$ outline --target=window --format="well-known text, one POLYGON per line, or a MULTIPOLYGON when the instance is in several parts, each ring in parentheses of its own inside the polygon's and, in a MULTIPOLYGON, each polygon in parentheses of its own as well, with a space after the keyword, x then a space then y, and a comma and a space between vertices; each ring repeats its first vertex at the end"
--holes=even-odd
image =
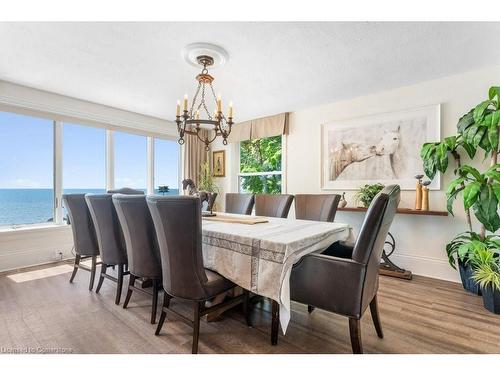
POLYGON ((179 147, 178 142, 160 139, 154 139, 154 181, 153 185, 155 194, 172 195, 179 195, 179 147))
POLYGON ((63 189, 64 193, 101 193, 106 191, 106 176, 105 172, 106 158, 106 139, 105 130, 103 129, 71 124, 64 124, 63 127, 63 189))
POLYGON ((114 132, 115 152, 115 188, 119 189, 125 187, 144 190, 146 193, 147 187, 147 137, 120 132, 114 132))
POLYGON ((282 179, 282 135, 254 140, 244 141, 240 143, 240 157, 239 188, 239 192, 260 193, 281 193, 282 179))
POLYGON ((54 126, 53 121, 27 116, 4 112, 0 112, 0 226, 41 223, 53 220, 54 210, 53 169, 53 148, 54 126))

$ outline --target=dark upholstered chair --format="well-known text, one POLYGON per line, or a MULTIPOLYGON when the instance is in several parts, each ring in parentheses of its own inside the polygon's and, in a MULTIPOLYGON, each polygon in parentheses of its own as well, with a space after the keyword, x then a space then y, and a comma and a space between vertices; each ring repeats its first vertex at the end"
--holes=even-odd
POLYGON ((258 216, 262 216, 282 218, 286 218, 287 216, 294 197, 293 195, 281 194, 255 194, 255 214, 258 216))
POLYGON ((251 215, 253 208, 255 199, 253 194, 225 193, 225 212, 234 214, 251 215))
MULTIPOLYGON (((201 317, 212 312, 225 309, 245 301, 245 310, 248 314, 248 293, 239 296, 211 307, 205 307, 205 303, 216 296, 233 288, 234 284, 217 273, 204 268, 202 250, 202 227, 200 202, 199 198, 188 196, 148 196, 147 200, 156 230, 160 251, 161 258, 164 294, 164 301, 160 318, 155 335, 159 335, 167 314, 172 314, 193 327, 192 353, 197 353, 198 349, 199 327, 201 317), (170 297, 190 301, 194 306, 194 320, 188 318, 169 308, 170 297)), ((249 322, 247 313, 247 324, 249 322)))
POLYGON ((341 196, 337 194, 300 194, 295 196, 295 213, 296 219, 329 222, 333 222, 341 196))
POLYGON ((135 287, 135 282, 137 278, 146 278, 152 280, 152 301, 151 324, 156 323, 156 314, 159 288, 161 283, 161 267, 159 251, 154 227, 146 200, 145 195, 132 195, 114 194, 112 198, 124 236, 126 247, 129 270, 129 284, 123 308, 126 308, 129 303, 133 290, 149 294, 145 289, 135 287))
POLYGON ((116 194, 135 195, 144 195, 144 191, 136 189, 129 188, 127 187, 123 187, 125 188, 116 189, 112 189, 107 191, 107 193, 112 194, 116 194))
POLYGON ((125 270, 127 263, 127 257, 123 235, 112 200, 112 194, 86 194, 85 198, 90 211, 96 232, 96 235, 102 262, 101 271, 99 281, 96 290, 98 294, 105 278, 113 281, 117 283, 115 303, 119 305, 123 282, 123 276, 129 272, 125 270), (106 273, 109 266, 117 266, 117 278, 106 273))
POLYGON ((85 194, 64 194, 62 197, 64 205, 67 211, 71 225, 73 235, 75 254, 76 252, 74 267, 72 274, 70 278, 70 283, 72 283, 79 267, 91 273, 89 286, 89 290, 93 290, 97 262, 97 258, 99 254, 99 250, 96 237, 94 225, 87 205, 85 199, 85 194), (83 259, 92 258, 92 264, 90 268, 80 263, 83 259))
POLYGON ((400 189, 398 185, 392 185, 383 189, 374 199, 370 205, 364 219, 358 238, 353 246, 338 244, 345 257, 346 249, 350 249, 350 257, 342 258, 330 255, 336 253, 333 246, 325 253, 308 255, 301 259, 292 269, 290 280, 290 291, 292 300, 332 312, 343 315, 348 317, 352 349, 354 353, 363 353, 361 340, 360 319, 369 305, 378 337, 383 338, 382 328, 380 322, 377 303, 378 279, 378 271, 384 244, 400 200, 400 189))

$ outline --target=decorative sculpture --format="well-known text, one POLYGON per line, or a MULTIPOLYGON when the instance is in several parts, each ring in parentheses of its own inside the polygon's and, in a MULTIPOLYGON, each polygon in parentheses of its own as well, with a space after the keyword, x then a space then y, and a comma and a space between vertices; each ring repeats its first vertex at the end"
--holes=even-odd
POLYGON ((424 211, 428 211, 429 209, 429 189, 428 187, 432 181, 428 180, 421 183, 422 187, 422 205, 421 209, 424 211))
POLYGON ((218 193, 213 192, 198 191, 194 182, 192 179, 184 179, 182 182, 183 190, 188 190, 188 195, 192 196, 196 196, 200 198, 201 205, 203 206, 204 202, 208 202, 207 203, 206 211, 212 212, 213 206, 218 193))
POLYGON ((415 210, 421 210, 422 208, 422 178, 425 176, 423 175, 416 175, 415 178, 417 179, 416 188, 415 208, 415 210))
POLYGON ((342 208, 346 207, 347 203, 346 199, 345 198, 345 191, 344 193, 343 191, 342 196, 339 202, 339 207, 342 208))

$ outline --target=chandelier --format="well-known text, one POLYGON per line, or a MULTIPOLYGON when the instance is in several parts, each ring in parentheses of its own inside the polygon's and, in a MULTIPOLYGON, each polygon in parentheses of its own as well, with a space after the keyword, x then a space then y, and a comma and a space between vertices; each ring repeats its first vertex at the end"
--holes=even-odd
POLYGON ((208 73, 208 67, 214 64, 214 60, 211 56, 205 55, 201 55, 196 58, 198 64, 203 67, 201 73, 196 76, 198 85, 190 107, 187 94, 184 96, 182 114, 181 109, 180 101, 177 101, 176 114, 176 122, 179 135, 178 143, 182 146, 185 142, 185 135, 195 136, 203 142, 207 151, 209 150, 211 144, 218 136, 222 136, 224 145, 227 145, 227 138, 231 132, 233 121, 233 106, 230 102, 227 117, 222 113, 222 102, 221 97, 216 95, 212 84, 215 78, 208 73), (208 100, 213 100, 216 109, 211 113, 206 96, 212 97, 208 100), (214 134, 209 134, 211 129, 214 134), (204 132, 201 130, 209 130, 204 132))

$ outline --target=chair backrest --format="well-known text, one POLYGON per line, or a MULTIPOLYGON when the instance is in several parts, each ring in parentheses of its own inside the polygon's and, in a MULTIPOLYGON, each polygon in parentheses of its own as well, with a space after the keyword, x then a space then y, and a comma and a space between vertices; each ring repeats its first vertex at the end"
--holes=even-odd
POLYGON ((284 218, 288 217, 288 213, 294 197, 293 195, 281 194, 255 194, 255 214, 258 216, 262 216, 284 218))
POLYGON ((163 286, 166 292, 172 296, 192 300, 202 300, 206 298, 204 286, 208 281, 203 264, 201 207, 199 198, 191 196, 148 196, 147 201, 155 227, 161 256, 163 286))
POLYGON ((144 191, 136 189, 129 188, 127 187, 123 187, 125 188, 116 189, 112 189, 107 191, 108 194, 117 194, 136 195, 144 195, 144 191))
POLYGON ((161 267, 159 250, 154 226, 149 209, 147 205, 145 195, 135 195, 113 194, 112 199, 123 233, 126 246, 127 257, 129 269, 134 276, 155 279, 161 279, 161 267))
POLYGON ((400 201, 400 189, 399 185, 391 185, 386 187, 374 197, 368 209, 355 244, 353 250, 352 259, 357 262, 366 265, 366 271, 363 288, 363 298, 362 303, 363 309, 369 304, 378 286, 378 271, 382 253, 386 239, 400 201))
POLYGON ((86 194, 85 199, 89 208, 96 232, 97 241, 99 246, 102 262, 108 265, 126 264, 127 261, 124 238, 112 200, 112 194, 86 194))
POLYGON ((87 205, 85 199, 85 194, 64 194, 62 197, 64 205, 68 213, 72 230, 75 250, 78 255, 89 256, 99 255, 99 252, 94 225, 87 205))
POLYGON ((295 196, 295 213, 296 219, 329 222, 333 222, 341 196, 337 194, 300 194, 295 196))
POLYGON ((255 199, 253 194, 228 193, 225 193, 225 212, 228 213, 247 215, 251 215, 253 208, 255 199))

